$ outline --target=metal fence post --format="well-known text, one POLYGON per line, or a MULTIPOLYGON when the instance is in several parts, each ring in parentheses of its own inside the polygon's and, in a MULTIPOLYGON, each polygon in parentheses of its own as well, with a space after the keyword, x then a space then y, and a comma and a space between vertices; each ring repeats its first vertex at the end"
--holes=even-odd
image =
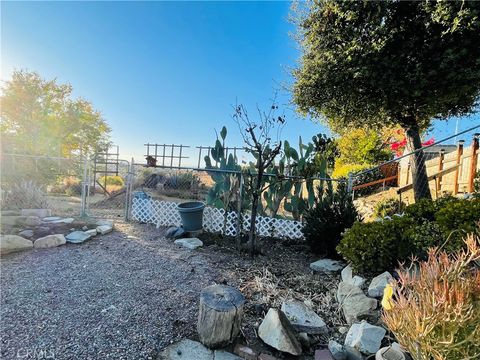
POLYGON ((244 181, 244 177, 242 173, 239 173, 239 192, 237 208, 237 219, 236 240, 236 244, 238 249, 240 248, 241 242, 241 232, 243 220, 242 217, 242 211, 243 193, 244 181))
POLYGON ((352 194, 352 200, 354 199, 353 182, 353 174, 351 173, 350 172, 348 176, 347 191, 352 194))
POLYGON ((81 201, 81 208, 80 217, 86 217, 88 216, 87 211, 87 199, 89 192, 88 171, 88 167, 89 163, 87 157, 85 157, 84 164, 82 184, 81 201))

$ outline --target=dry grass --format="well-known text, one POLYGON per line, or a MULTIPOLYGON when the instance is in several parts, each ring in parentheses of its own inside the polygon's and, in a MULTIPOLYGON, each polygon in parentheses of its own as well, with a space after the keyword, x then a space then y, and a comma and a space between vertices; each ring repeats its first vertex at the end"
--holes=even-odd
POLYGON ((283 275, 280 279, 267 269, 269 268, 265 268, 258 272, 249 280, 244 282, 241 288, 242 293, 252 302, 260 304, 266 304, 271 307, 280 308, 283 302, 290 299, 294 299, 302 301, 306 305, 313 310, 330 326, 336 327, 345 325, 335 297, 335 293, 338 285, 338 280, 327 276, 323 276, 308 274, 295 274, 283 275))

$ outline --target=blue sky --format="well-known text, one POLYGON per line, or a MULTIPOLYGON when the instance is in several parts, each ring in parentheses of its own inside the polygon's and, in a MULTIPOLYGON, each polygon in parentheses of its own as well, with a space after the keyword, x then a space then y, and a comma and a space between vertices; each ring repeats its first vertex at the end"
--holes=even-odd
MULTIPOLYGON (((2 54, 1 79, 8 79, 13 69, 27 69, 39 72, 43 77, 71 83, 74 89, 74 95, 83 97, 92 102, 112 127, 112 139, 119 147, 123 158, 134 157, 140 161, 144 142, 173 143, 194 146, 213 144, 215 130, 226 124, 229 130, 228 145, 242 146, 241 137, 230 116, 234 102, 243 103, 253 113, 257 105, 267 107, 273 95, 277 90, 280 107, 285 110, 287 124, 283 130, 283 137, 296 144, 299 135, 308 140, 315 133, 328 131, 322 126, 301 118, 295 113, 288 93, 282 87, 291 81, 289 70, 294 66, 299 55, 295 42, 289 35, 294 29, 287 19, 291 5, 287 2, 61 2, 36 3, 2 2, 1 29, 2 54)), ((434 134, 437 140, 454 132, 455 120, 436 124, 434 134)), ((460 121, 460 131, 479 123, 479 116, 460 121)))

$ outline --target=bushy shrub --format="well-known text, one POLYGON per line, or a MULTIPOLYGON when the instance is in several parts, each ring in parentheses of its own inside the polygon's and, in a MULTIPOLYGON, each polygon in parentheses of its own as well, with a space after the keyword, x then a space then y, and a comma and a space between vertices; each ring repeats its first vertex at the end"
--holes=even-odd
POLYGON ((474 180, 474 194, 473 192, 474 197, 480 198, 480 169, 478 172, 477 170, 474 180))
POLYGON ((480 260, 480 247, 477 239, 471 234, 466 242, 465 248, 449 255, 446 251, 440 253, 434 248, 429 253, 427 262, 418 263, 418 270, 413 274, 408 268, 402 268, 398 273, 401 281, 387 286, 382 303, 384 309, 382 317, 385 323, 394 334, 399 343, 410 353, 414 360, 432 360, 474 359, 478 358, 480 346, 480 274, 479 269, 475 267, 474 262, 480 260))
POLYGON ((327 188, 318 187, 318 196, 315 200, 314 206, 308 211, 304 217, 304 224, 303 231, 305 238, 313 252, 323 254, 330 257, 338 257, 336 248, 341 238, 341 234, 355 222, 359 217, 352 200, 351 194, 347 191, 345 183, 340 183, 335 191, 331 183, 327 182, 327 188))
POLYGON ((448 240, 445 246, 446 249, 451 251, 459 249, 463 246, 463 239, 467 233, 478 233, 478 222, 480 222, 480 198, 475 198, 470 200, 465 200, 451 201, 445 204, 435 215, 435 219, 444 235, 448 240))
POLYGON ((107 187, 109 185, 113 185, 123 187, 124 185, 124 181, 122 178, 122 177, 114 175, 110 175, 108 176, 103 176, 98 179, 98 182, 103 185, 106 183, 107 187))
POLYGON ((348 178, 349 174, 352 173, 357 173, 363 170, 367 169, 373 166, 364 164, 363 165, 359 164, 342 164, 344 165, 340 165, 336 166, 332 174, 332 177, 336 179, 343 178, 348 178))
POLYGON ((437 212, 442 208, 448 204, 454 202, 458 202, 463 201, 452 196, 447 195, 436 200, 426 199, 421 199, 405 208, 405 215, 415 220, 419 223, 426 221, 435 221, 435 217, 437 212))
POLYGON ((480 199, 459 199, 451 197, 445 197, 436 201, 428 200, 421 200, 407 207, 403 217, 394 217, 390 220, 371 223, 356 223, 343 237, 337 249, 345 259, 349 261, 356 270, 367 273, 376 273, 388 270, 392 270, 401 262, 407 261, 413 256, 421 259, 425 258, 429 248, 434 247, 440 247, 449 252, 459 250, 463 245, 463 238, 467 232, 480 232, 477 225, 480 220, 480 199))
POLYGON ((174 189, 187 190, 191 189, 193 183, 199 182, 199 177, 195 174, 191 172, 181 172, 183 173, 174 174, 167 177, 164 186, 167 189, 174 189))
POLYGON ((381 218, 383 218, 387 216, 392 216, 395 214, 401 214, 404 208, 405 208, 405 204, 400 202, 399 200, 394 198, 390 198, 379 202, 376 205, 374 211, 374 217, 381 218))
POLYGON ((39 208, 48 208, 48 202, 45 194, 41 186, 32 181, 19 181, 21 182, 2 186, 1 207, 3 209, 16 209, 39 208))
POLYGON ((413 250, 410 243, 403 241, 402 235, 406 229, 414 225, 410 219, 398 217, 391 221, 387 220, 383 221, 366 223, 358 222, 354 223, 350 229, 346 231, 340 243, 337 247, 337 251, 351 264, 355 271, 366 274, 377 274, 384 271, 393 269, 398 265, 398 261, 406 259, 409 257, 413 250))

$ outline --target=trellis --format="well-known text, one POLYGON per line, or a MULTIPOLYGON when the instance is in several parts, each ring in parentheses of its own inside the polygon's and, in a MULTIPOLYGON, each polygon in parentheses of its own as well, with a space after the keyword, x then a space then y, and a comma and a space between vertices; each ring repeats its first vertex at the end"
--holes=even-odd
MULTIPOLYGON (((181 226, 181 221, 180 215, 177 209, 177 203, 173 202, 138 198, 134 198, 131 211, 132 219, 141 222, 154 224, 158 227, 163 226, 181 226)), ((302 228, 302 223, 298 221, 260 216, 257 216, 256 223, 256 230, 258 235, 263 236, 270 236, 276 238, 303 239, 302 228)), ((238 215, 235 211, 227 212, 225 210, 207 206, 204 211, 203 220, 203 228, 205 231, 224 234, 228 236, 236 236, 237 232, 237 223, 238 215)), ((250 217, 247 212, 243 217, 241 225, 244 232, 247 232, 250 228, 250 217)))

